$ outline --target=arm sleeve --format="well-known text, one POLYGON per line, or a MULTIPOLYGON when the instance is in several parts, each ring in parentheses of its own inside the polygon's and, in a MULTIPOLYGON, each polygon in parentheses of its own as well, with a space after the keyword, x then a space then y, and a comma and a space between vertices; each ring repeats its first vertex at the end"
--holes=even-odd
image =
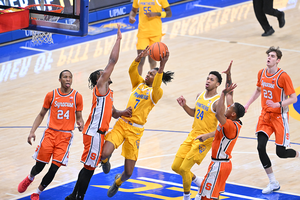
POLYGON ((229 119, 227 119, 225 124, 223 126, 224 133, 226 137, 230 139, 234 139, 237 135, 237 128, 233 121, 229 119))
POLYGON ((141 76, 140 76, 138 72, 138 68, 139 62, 137 62, 134 60, 131 65, 129 69, 129 73, 132 85, 133 88, 137 86, 139 84, 145 81, 144 80, 141 76))
POLYGON ((47 109, 49 109, 53 98, 53 91, 52 91, 48 93, 47 93, 45 97, 43 107, 47 109))
POLYGON ((157 103, 162 96, 163 94, 163 90, 161 89, 161 85, 162 81, 163 73, 157 73, 154 78, 152 86, 153 90, 152 94, 152 98, 155 104, 156 103, 157 103))
POLYGON ((76 100, 76 109, 77 107, 76 111, 82 111, 83 109, 83 99, 81 94, 77 93, 76 100))
POLYGON ((295 92, 292 81, 290 77, 287 73, 283 72, 279 78, 278 82, 279 86, 283 88, 285 92, 286 95, 288 96, 294 93, 295 93, 295 92))
POLYGON ((261 82, 260 82, 263 69, 261 69, 258 73, 257 78, 257 82, 256 86, 259 87, 261 87, 261 82))

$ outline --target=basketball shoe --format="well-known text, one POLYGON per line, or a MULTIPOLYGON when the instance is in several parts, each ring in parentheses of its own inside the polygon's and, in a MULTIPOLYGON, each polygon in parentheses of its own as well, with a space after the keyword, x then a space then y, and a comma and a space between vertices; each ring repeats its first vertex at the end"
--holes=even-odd
POLYGON ((111 156, 109 156, 107 162, 105 163, 104 164, 101 160, 101 166, 104 173, 107 174, 110 172, 111 166, 110 162, 109 161, 111 156))
POLYGON ((121 174, 117 174, 115 177, 115 178, 114 182, 112 186, 110 186, 109 190, 108 188, 107 196, 110 197, 114 196, 117 192, 120 186, 116 185, 116 181, 120 176, 121 178, 121 174))
POLYGON ((35 193, 33 193, 30 197, 31 200, 39 200, 39 194, 35 193))
POLYGON ((278 181, 273 181, 275 182, 270 182, 267 187, 262 190, 262 193, 265 194, 269 194, 273 192, 274 191, 278 191, 280 189, 280 185, 278 181))
POLYGON ((27 175, 26 177, 23 181, 19 183, 18 188, 18 192, 21 193, 25 192, 28 187, 33 181, 34 180, 31 181, 28 177, 27 175))

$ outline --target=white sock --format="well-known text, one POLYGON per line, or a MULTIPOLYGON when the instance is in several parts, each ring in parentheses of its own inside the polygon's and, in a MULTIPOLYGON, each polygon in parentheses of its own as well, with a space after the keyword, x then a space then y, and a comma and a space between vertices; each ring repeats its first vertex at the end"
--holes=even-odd
POLYGON ((269 178, 270 182, 276 182, 275 176, 274 173, 269 173, 271 174, 267 174, 269 178))
POLYGON ((300 152, 298 150, 298 158, 300 158, 300 152))
POLYGON ((188 193, 190 194, 185 194, 184 192, 183 196, 183 200, 190 200, 190 195, 192 194, 188 193))
POLYGON ((199 187, 200 187, 203 180, 203 178, 196 176, 197 177, 193 180, 191 181, 194 183, 199 187))
POLYGON ((39 188, 36 189, 38 190, 34 193, 41 194, 41 192, 43 191, 39 190, 39 188))
POLYGON ((34 180, 34 177, 32 177, 29 175, 28 174, 28 179, 32 181, 34 180))

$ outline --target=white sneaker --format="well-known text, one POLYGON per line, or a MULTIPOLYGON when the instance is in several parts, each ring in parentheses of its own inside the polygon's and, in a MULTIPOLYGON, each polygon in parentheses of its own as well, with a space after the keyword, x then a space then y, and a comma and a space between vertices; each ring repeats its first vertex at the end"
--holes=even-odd
POLYGON ((262 190, 262 193, 265 194, 269 194, 273 192, 274 191, 276 191, 280 189, 280 185, 278 181, 274 181, 276 182, 270 182, 267 187, 262 190))

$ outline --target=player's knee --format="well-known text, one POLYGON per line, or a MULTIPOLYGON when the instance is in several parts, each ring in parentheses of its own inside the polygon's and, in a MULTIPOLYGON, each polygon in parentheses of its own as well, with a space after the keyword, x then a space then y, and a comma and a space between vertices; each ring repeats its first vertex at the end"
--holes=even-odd
POLYGON ((173 163, 171 167, 173 171, 179 174, 179 170, 180 166, 179 166, 174 163, 173 163))
POLYGON ((31 175, 35 175, 34 176, 38 174, 42 171, 46 164, 41 162, 36 162, 36 165, 32 168, 31 173, 31 175))
POLYGON ((182 175, 183 175, 189 172, 189 169, 188 169, 184 167, 180 167, 179 170, 179 174, 182 175))
POLYGON ((276 153, 279 158, 287 158, 287 154, 285 149, 281 148, 276 148, 276 153))

